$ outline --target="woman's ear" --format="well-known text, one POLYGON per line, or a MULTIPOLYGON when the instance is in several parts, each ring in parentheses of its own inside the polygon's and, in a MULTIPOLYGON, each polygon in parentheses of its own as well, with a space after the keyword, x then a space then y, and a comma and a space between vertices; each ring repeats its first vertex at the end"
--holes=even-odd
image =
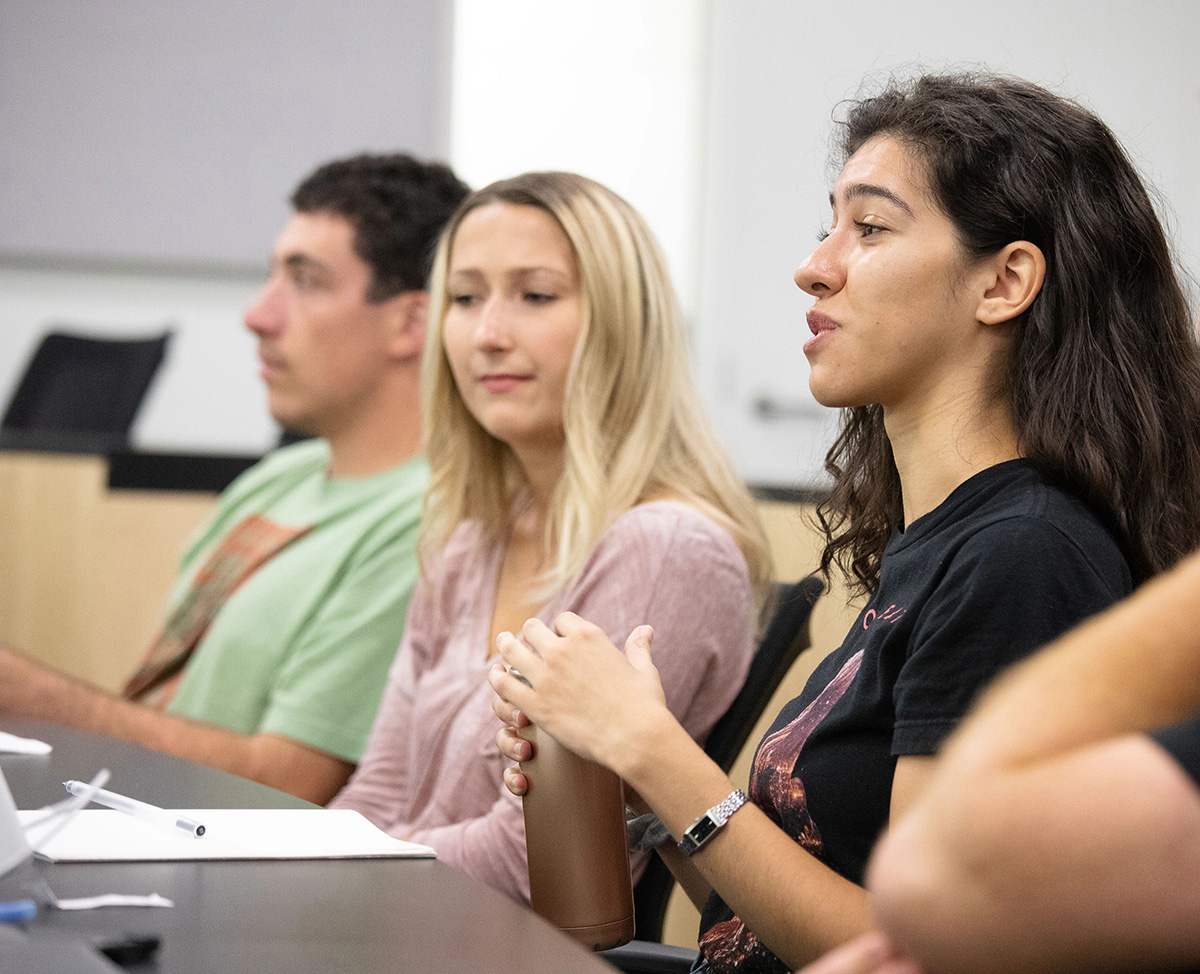
POLYGON ((1027 309, 1039 292, 1045 279, 1046 263, 1042 249, 1024 240, 1010 243, 984 262, 984 267, 990 278, 985 284, 985 289, 977 310, 977 319, 984 324, 997 324, 1012 320, 1027 309))

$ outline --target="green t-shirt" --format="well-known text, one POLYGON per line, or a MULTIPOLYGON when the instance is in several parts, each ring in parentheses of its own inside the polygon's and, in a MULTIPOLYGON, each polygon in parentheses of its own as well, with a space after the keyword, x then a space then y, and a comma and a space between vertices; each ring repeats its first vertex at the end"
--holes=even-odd
POLYGON ((280 449, 239 477, 223 494, 211 519, 190 539, 168 606, 168 614, 181 603, 214 550, 245 520, 256 515, 271 527, 307 530, 255 570, 221 605, 187 665, 168 712, 218 724, 244 734, 264 732, 286 736, 355 763, 362 754, 403 631, 408 602, 418 574, 415 547, 422 496, 428 480, 428 465, 420 458, 367 479, 328 478, 329 450, 326 442, 315 439, 280 449))

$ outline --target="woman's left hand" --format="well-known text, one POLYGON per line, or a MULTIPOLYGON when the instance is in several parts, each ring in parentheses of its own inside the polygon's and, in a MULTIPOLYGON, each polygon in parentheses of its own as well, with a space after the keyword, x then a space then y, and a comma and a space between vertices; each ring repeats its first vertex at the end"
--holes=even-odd
MULTIPOLYGON (((492 710, 503 724, 496 737, 497 746, 502 755, 510 760, 518 763, 532 759, 534 752, 533 744, 520 735, 520 729, 529 725, 529 719, 519 710, 514 708, 500 696, 494 695, 492 699, 492 710)), ((518 797, 524 796, 528 789, 528 780, 520 768, 511 766, 505 768, 503 774, 504 783, 508 790, 518 797)), ((502 663, 496 663, 493 669, 493 674, 502 675, 508 672, 502 663)))
MULTIPOLYGON (((530 619, 523 625, 520 638, 505 632, 496 637, 500 658, 509 667, 518 671, 528 684, 499 666, 492 669, 488 680, 502 701, 493 708, 514 728, 520 723, 520 713, 575 752, 610 767, 631 739, 647 721, 669 715, 658 673, 651 660, 650 645, 653 632, 649 626, 639 626, 629 635, 623 655, 608 639, 602 630, 571 612, 556 616, 553 631, 538 619, 530 619)), ((514 758, 520 746, 513 735, 504 735, 514 758)))

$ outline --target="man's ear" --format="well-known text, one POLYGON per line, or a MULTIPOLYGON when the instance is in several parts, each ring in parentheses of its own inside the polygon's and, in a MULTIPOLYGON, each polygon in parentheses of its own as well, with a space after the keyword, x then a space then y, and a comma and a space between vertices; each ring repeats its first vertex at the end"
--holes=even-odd
POLYGON ((989 277, 984 281, 985 289, 977 310, 977 319, 984 324, 997 324, 1012 320, 1026 310, 1040 291, 1045 279, 1046 263, 1042 249, 1024 240, 1008 244, 997 253, 984 261, 983 270, 989 277))
POLYGON ((405 291, 388 300, 394 305, 390 310, 389 319, 390 327, 388 345, 389 352, 398 359, 420 358, 424 344, 429 306, 429 296, 427 291, 405 291))

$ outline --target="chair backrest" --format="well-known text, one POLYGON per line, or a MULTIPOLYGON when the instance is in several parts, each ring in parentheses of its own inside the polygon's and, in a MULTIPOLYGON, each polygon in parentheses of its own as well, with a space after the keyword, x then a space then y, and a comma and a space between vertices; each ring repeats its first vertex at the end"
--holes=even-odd
MULTIPOLYGON (((793 583, 775 583, 773 597, 774 613, 756 652, 742 688, 723 716, 716 722, 705 744, 705 752, 726 772, 730 769, 773 695, 799 654, 810 645, 808 624, 813 604, 824 590, 824 583, 814 575, 793 583)), ((634 891, 636 936, 641 941, 661 941, 663 923, 674 880, 673 874, 658 856, 653 855, 634 891)))
POLYGON ((36 447, 37 434, 48 434, 50 442, 62 433, 91 438, 106 447, 123 445, 146 392, 163 359, 171 334, 170 330, 145 339, 116 339, 57 332, 48 333, 39 345, 9 403, 0 426, 5 432, 24 438, 36 447))

